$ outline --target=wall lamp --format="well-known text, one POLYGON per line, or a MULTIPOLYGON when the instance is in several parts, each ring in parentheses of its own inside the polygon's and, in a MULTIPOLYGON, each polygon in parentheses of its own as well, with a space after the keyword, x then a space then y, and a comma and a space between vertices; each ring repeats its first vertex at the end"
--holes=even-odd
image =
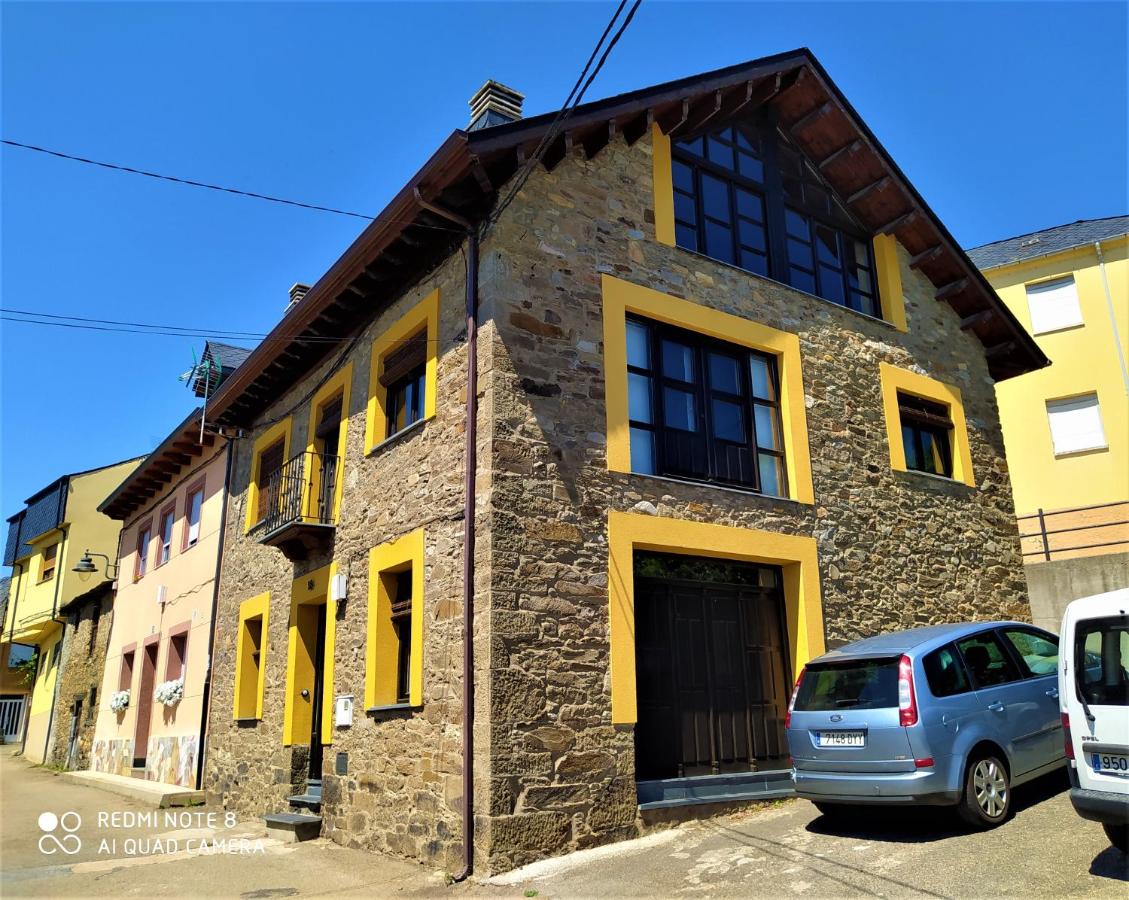
POLYGON ((73 568, 72 571, 78 574, 83 581, 87 580, 89 576, 98 572, 98 567, 91 557, 98 557, 105 560, 106 577, 112 580, 117 580, 119 566, 114 564, 106 554, 94 553, 85 549, 83 556, 73 568))

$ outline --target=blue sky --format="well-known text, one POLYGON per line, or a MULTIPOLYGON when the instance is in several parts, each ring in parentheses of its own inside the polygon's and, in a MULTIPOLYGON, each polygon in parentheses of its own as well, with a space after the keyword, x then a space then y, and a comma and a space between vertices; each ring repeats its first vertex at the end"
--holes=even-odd
MULTIPOLYGON (((613 3, 347 3, 3 3, 2 14, 2 132, 6 138, 157 171, 375 215, 452 129, 467 124, 467 99, 485 79, 496 78, 525 92, 527 115, 558 108, 612 11, 613 3)), ((800 46, 810 47, 957 239, 968 246, 1074 220, 1127 212, 1127 4, 1043 3, 664 3, 646 0, 588 95, 593 99, 800 46)), ((316 281, 364 225, 362 221, 156 182, 4 147, 0 207, 3 306, 58 314, 254 332, 267 332, 281 313, 290 283, 316 281)), ((114 334, 1 322, 0 513, 11 515, 28 495, 59 475, 149 451, 195 402, 176 377, 189 367, 200 339, 114 334)))

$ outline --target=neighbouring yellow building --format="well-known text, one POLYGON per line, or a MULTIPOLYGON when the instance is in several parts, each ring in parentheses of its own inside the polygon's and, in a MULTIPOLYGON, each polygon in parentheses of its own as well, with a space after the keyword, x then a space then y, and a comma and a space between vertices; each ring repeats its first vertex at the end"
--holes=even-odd
POLYGON ((985 245, 968 252, 1008 307, 1033 336, 1053 365, 998 384, 996 389, 1024 555, 1037 619, 1040 594, 1047 594, 1046 624, 1057 626, 1057 615, 1068 601, 1087 594, 1129 585, 1129 253, 1129 216, 1081 221, 985 245))
POLYGON ((11 567, 11 584, 0 645, 0 657, 11 652, 11 645, 36 647, 38 662, 27 709, 19 711, 24 722, 22 741, 24 756, 35 762, 44 762, 50 745, 56 702, 56 684, 61 662, 63 629, 62 606, 107 579, 105 565, 98 565, 94 574, 71 571, 87 551, 94 560, 100 554, 111 560, 117 558, 120 525, 96 508, 106 495, 138 465, 139 459, 131 459, 95 469, 62 476, 27 499, 24 508, 9 518, 3 565, 11 567))

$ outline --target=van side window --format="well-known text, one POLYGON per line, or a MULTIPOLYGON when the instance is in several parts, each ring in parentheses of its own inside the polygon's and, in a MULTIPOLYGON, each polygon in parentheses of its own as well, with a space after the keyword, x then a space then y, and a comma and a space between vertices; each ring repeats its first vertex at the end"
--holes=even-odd
POLYGON ((1036 633, 1025 629, 1007 629, 1003 632, 1005 637, 1025 664, 1030 676, 1039 677, 1056 674, 1058 663, 1058 642, 1052 635, 1036 633))
POLYGON ((1006 653, 997 636, 992 632, 984 632, 957 641, 957 646, 971 674, 975 687, 982 688, 1003 684, 1019 680, 1021 676, 1017 666, 1006 653))
POLYGON ((1081 698, 1094 705, 1129 707, 1129 616, 1111 616, 1102 618, 1080 620, 1076 626, 1074 659, 1076 690, 1081 698))
POLYGON ((970 688, 968 677, 952 645, 947 645, 927 655, 922 661, 930 690, 935 697, 946 697, 968 692, 970 688))

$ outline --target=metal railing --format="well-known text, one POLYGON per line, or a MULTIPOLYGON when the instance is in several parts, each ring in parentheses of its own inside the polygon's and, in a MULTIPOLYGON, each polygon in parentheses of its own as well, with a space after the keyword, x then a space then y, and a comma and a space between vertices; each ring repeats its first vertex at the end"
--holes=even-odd
POLYGON ((259 497, 260 520, 256 527, 260 533, 269 534, 284 526, 297 522, 316 524, 333 524, 333 511, 340 460, 339 456, 304 451, 287 460, 281 467, 268 475, 259 497))
POLYGON ((1017 517, 1023 557, 1042 557, 1042 561, 1051 561, 1058 554, 1088 555, 1080 552, 1123 546, 1129 551, 1129 501, 1120 501, 1090 506, 1050 511, 1040 508, 1033 514, 1017 517), (1037 530, 1025 531, 1025 523, 1036 524, 1037 530))

